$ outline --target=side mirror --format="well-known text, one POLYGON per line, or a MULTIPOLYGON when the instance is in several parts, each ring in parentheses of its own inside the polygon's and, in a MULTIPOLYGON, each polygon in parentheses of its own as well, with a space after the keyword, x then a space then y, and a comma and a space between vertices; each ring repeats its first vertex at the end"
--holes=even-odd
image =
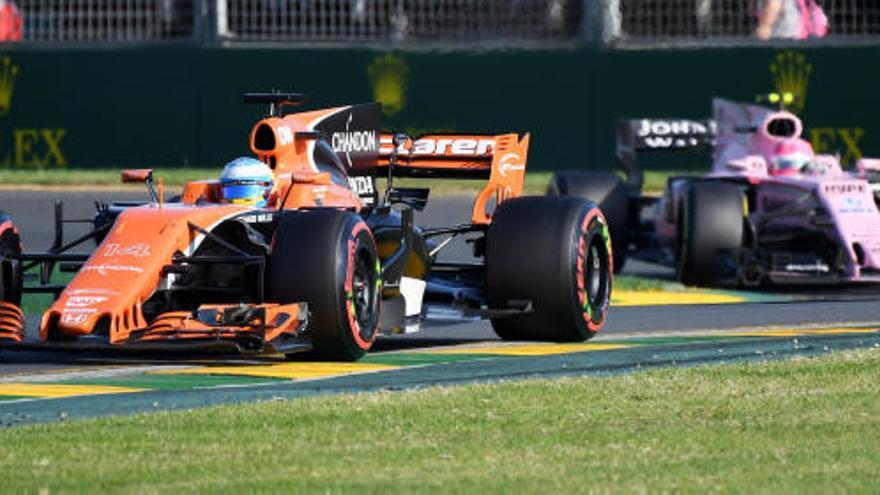
MULTIPOLYGON (((153 169, 126 169, 121 172, 121 181, 124 183, 146 183, 150 198, 153 203, 161 203, 161 195, 159 191, 157 191, 153 181, 153 169)), ((161 191, 162 186, 160 181, 159 187, 161 191)))
POLYGON ((152 182, 153 169, 126 169, 121 172, 121 181, 124 183, 148 183, 152 182))

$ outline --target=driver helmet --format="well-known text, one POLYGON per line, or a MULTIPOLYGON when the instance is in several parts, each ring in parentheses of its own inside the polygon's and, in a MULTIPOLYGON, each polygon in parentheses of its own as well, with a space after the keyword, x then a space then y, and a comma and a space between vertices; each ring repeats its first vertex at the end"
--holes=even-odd
POLYGON ((778 143, 774 149, 770 171, 772 175, 793 175, 803 172, 808 165, 814 160, 814 152, 811 144, 803 139, 790 139, 778 143))
POLYGON ((261 161, 250 157, 239 157, 226 164, 220 176, 220 183, 222 194, 222 200, 229 203, 265 207, 272 189, 274 176, 271 169, 261 161))

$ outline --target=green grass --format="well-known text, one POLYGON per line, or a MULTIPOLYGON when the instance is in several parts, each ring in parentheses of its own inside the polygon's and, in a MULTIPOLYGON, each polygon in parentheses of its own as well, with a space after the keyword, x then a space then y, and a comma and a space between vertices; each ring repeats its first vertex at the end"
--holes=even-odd
POLYGON ((682 175, 699 175, 699 172, 677 171, 644 171, 644 179, 643 192, 652 195, 659 195, 665 187, 667 181, 670 177, 682 175))
POLYGON ((615 275, 613 281, 613 291, 678 291, 685 290, 685 287, 679 283, 666 280, 646 278, 637 276, 621 275, 615 275))
MULTIPOLYGON (((120 173, 121 169, 74 169, 0 169, 0 185, 9 186, 121 186, 120 173)), ((210 178, 219 174, 219 169, 167 167, 169 168, 154 168, 154 178, 161 178, 165 186, 182 186, 186 181, 210 178)))
POLYGON ((42 317, 42 316, 49 308, 54 300, 52 294, 44 293, 38 294, 26 294, 22 297, 21 304, 21 309, 25 315, 36 316, 42 317))
MULTIPOLYGON (((47 293, 29 293, 23 295, 21 302, 21 309, 25 315, 31 315, 42 316, 49 308, 54 300, 54 295, 47 293)), ((59 284, 66 285, 72 280, 75 274, 67 272, 61 272, 56 268, 50 279, 50 284, 59 284)), ((27 276, 26 286, 34 286, 39 285, 38 275, 39 273, 39 268, 33 268, 27 272, 27 276)))
MULTIPOLYGON (((0 169, 0 186, 59 186, 63 187, 120 186, 120 169, 0 169)), ((424 179, 396 179, 397 185, 407 187, 431 187, 433 195, 447 196, 452 195, 476 195, 484 185, 486 181, 478 180, 424 179)), ((162 179, 165 185, 171 187, 180 187, 188 181, 211 178, 219 174, 219 169, 205 168, 185 168, 170 167, 154 169, 154 177, 162 179)), ((527 174, 524 190, 526 194, 544 194, 553 172, 532 172, 527 174)), ((660 193, 669 175, 677 175, 682 172, 669 172, 645 171, 645 193, 652 194, 660 193)))
POLYGON ((880 457, 880 349, 871 349, 810 359, 713 367, 665 369, 608 378, 575 378, 304 399, 16 428, 0 431, 0 473, 4 492, 220 493, 390 493, 666 493, 675 492, 804 493, 876 493, 880 457))

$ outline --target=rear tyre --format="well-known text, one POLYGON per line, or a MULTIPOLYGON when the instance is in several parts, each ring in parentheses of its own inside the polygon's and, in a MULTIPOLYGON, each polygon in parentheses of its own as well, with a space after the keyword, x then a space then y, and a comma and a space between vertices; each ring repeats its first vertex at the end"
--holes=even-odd
POLYGON ((600 210, 592 203, 580 198, 544 196, 515 198, 505 201, 496 209, 487 234, 486 259, 486 289, 489 308, 495 310, 509 309, 514 301, 531 301, 533 312, 492 318, 493 329, 501 338, 513 340, 580 341, 589 339, 601 328, 607 316, 612 286, 612 251, 607 224, 600 210))
POLYGON ((351 212, 334 210, 318 210, 288 215, 281 220, 274 237, 269 263, 268 297, 271 302, 286 303, 306 301, 310 315, 306 332, 312 340, 314 351, 310 357, 333 360, 352 361, 359 359, 370 349, 378 333, 381 288, 379 263, 373 236, 361 217, 351 212))
POLYGON ((571 171, 555 173, 548 187, 547 194, 551 195, 572 196, 586 199, 597 204, 607 219, 611 235, 614 257, 614 272, 619 274, 625 263, 629 241, 630 213, 628 191, 626 185, 618 175, 609 171, 571 171))
POLYGON ((717 285, 725 279, 735 275, 735 266, 730 261, 729 255, 741 248, 743 242, 744 206, 744 196, 740 187, 730 183, 704 181, 692 183, 685 195, 678 224, 678 263, 677 270, 679 280, 686 285, 717 285))

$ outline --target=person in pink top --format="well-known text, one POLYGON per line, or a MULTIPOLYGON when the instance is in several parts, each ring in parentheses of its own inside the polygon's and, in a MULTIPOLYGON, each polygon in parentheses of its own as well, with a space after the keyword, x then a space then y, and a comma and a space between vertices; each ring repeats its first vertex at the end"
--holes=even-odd
POLYGON ((821 38, 827 36, 829 29, 829 20, 822 8, 816 0, 759 0, 757 6, 758 25, 755 31, 755 37, 764 40, 774 38, 805 39, 811 37, 821 38))
POLYGON ((814 160, 815 154, 812 146, 808 141, 801 139, 790 139, 781 142, 775 146, 769 169, 770 174, 775 176, 784 175, 796 175, 805 171, 814 160))
POLYGON ((22 36, 23 18, 18 8, 13 2, 5 0, 0 0, 0 42, 13 42, 22 40, 22 36))

